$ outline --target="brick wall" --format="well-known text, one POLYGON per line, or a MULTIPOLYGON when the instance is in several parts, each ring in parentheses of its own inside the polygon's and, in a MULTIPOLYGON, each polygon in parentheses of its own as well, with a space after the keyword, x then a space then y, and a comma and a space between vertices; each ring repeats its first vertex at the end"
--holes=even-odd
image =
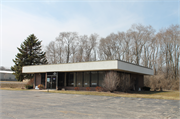
POLYGON ((41 85, 41 74, 38 73, 34 75, 36 76, 35 80, 35 84, 37 87, 40 83, 41 85))

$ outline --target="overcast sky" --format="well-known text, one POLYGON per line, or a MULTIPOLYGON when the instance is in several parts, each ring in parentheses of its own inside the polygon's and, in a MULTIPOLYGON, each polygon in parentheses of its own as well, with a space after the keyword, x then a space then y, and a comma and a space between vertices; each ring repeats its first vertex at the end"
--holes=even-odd
POLYGON ((179 9, 180 1, 178 0, 115 0, 111 1, 99 0, 88 0, 90 1, 82 0, 70 0, 72 1, 64 0, 65 1, 59 0, 1 0, 0 7, 1 13, 0 36, 1 40, 0 45, 0 66, 10 67, 14 65, 12 61, 15 57, 18 52, 17 47, 20 47, 20 44, 31 34, 35 34, 39 40, 42 40, 42 45, 45 46, 51 41, 56 39, 60 32, 68 32, 66 31, 76 32, 80 35, 84 34, 89 35, 93 33, 96 33, 100 35, 100 37, 105 37, 113 32, 116 33, 119 31, 126 31, 130 28, 132 24, 136 23, 140 23, 144 25, 150 25, 156 29, 157 32, 160 28, 165 28, 173 24, 180 24, 179 18, 180 14, 178 13, 179 9))

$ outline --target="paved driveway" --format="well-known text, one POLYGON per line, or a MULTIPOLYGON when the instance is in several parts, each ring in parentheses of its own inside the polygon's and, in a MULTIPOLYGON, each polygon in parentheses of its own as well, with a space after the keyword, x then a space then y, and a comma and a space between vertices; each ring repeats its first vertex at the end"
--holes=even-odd
POLYGON ((51 119, 56 118, 65 118, 69 119, 76 118, 81 118, 86 119, 90 118, 95 119, 100 118, 104 119, 125 118, 175 118, 180 117, 179 112, 179 101, 173 100, 146 99, 136 98, 111 97, 105 96, 78 95, 69 94, 51 93, 35 91, 16 91, 0 90, 0 95, 1 99, 0 106, 1 107, 0 116, 3 119, 10 118, 8 119, 13 119, 36 118, 36 119, 43 118, 47 118, 51 119))

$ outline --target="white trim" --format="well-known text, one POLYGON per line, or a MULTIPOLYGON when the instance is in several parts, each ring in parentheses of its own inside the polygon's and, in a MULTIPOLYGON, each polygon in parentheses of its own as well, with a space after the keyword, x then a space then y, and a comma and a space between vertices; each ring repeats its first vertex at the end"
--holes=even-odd
POLYGON ((67 72, 84 71, 95 71, 110 70, 114 70, 127 72, 143 74, 149 75, 153 75, 153 71, 152 69, 141 66, 140 66, 130 63, 122 61, 114 60, 110 60, 108 61, 104 61, 86 62, 74 63, 60 64, 42 65, 25 66, 22 68, 22 72, 25 73, 32 73, 55 72, 67 72))

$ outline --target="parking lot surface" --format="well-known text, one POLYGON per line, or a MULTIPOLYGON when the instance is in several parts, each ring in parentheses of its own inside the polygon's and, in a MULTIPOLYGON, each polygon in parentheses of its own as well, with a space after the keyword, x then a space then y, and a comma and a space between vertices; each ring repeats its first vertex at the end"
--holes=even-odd
POLYGON ((0 90, 0 118, 5 119, 20 119, 29 118, 38 119, 42 118, 55 119, 53 118, 64 119, 80 118, 87 119, 105 119, 128 118, 140 118, 144 119, 153 118, 176 118, 180 117, 179 110, 180 109, 178 100, 171 100, 149 99, 136 98, 114 97, 103 96, 81 95, 70 94, 50 93, 38 91, 20 91, 0 90))

